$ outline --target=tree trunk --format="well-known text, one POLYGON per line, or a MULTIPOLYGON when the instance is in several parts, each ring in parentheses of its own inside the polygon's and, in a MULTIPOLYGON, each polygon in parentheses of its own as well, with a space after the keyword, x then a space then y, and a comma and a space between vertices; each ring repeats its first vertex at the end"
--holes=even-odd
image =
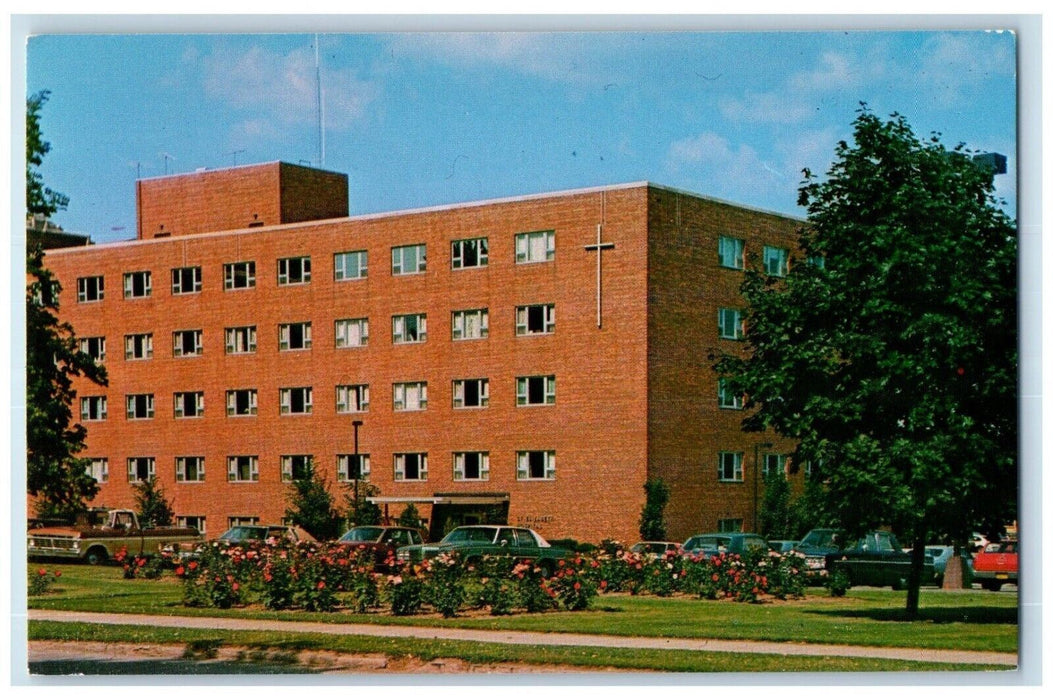
POLYGON ((925 558, 925 537, 920 537, 914 541, 911 553, 911 565, 908 580, 908 586, 906 606, 906 615, 908 620, 915 620, 918 616, 920 588, 925 558))

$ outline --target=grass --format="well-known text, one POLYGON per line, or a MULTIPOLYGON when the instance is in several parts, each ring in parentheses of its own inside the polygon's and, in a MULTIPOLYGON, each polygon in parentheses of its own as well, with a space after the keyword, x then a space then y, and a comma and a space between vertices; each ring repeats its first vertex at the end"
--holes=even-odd
MULTIPOLYGON (((245 664, 251 666, 253 657, 273 663, 275 651, 288 653, 309 650, 325 650, 349 654, 382 653, 393 659, 410 657, 425 660, 458 658, 474 664, 522 663, 543 665, 552 664, 581 667, 585 670, 604 670, 676 672, 846 672, 935 671, 946 672, 1006 670, 1003 666, 971 664, 953 664, 862 658, 787 656, 772 654, 750 654, 663 650, 517 645, 422 639, 379 638, 362 636, 250 631, 197 630, 133 626, 32 621, 29 627, 29 639, 186 645, 186 658, 214 655, 220 645, 242 647, 260 652, 247 654, 245 664)), ((185 661, 173 662, 167 667, 161 662, 151 660, 149 673, 215 673, 258 672, 236 666, 197 666, 185 661)), ((62 664, 32 666, 35 673, 116 673, 112 665, 100 667, 97 661, 75 668, 62 664)), ((285 672, 301 672, 305 669, 285 662, 285 672)), ((284 672, 269 662, 263 672, 284 672)), ((140 672, 128 667, 124 672, 140 672)))
POLYGON ((402 625, 642 636, 800 642, 1016 653, 1018 649, 1017 595, 976 591, 948 592, 922 589, 920 619, 909 622, 904 620, 905 593, 882 590, 853 590, 844 598, 830 598, 820 589, 812 589, 804 600, 755 605, 681 597, 667 599, 615 595, 597 596, 590 611, 522 614, 505 617, 476 616, 446 620, 434 615, 406 617, 336 613, 275 612, 257 608, 225 610, 185 608, 181 603, 181 584, 171 576, 156 581, 123 580, 117 567, 61 566, 63 574, 52 594, 30 598, 30 608, 119 613, 247 618, 387 625, 402 625))

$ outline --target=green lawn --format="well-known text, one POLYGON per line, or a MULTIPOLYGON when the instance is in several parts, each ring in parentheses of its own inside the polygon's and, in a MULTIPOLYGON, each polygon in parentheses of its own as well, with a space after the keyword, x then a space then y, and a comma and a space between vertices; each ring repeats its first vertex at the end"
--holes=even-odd
POLYGON ((29 599, 30 608, 104 612, 368 623, 383 625, 407 625, 647 636, 757 640, 1006 652, 1018 652, 1017 595, 980 591, 950 592, 922 590, 920 620, 909 622, 902 621, 906 593, 886 590, 852 590, 845 598, 830 598, 820 589, 812 589, 805 600, 754 605, 680 597, 666 599, 620 595, 598 596, 588 611, 445 619, 432 615, 408 617, 338 613, 271 612, 260 608, 224 610, 186 608, 181 605, 181 584, 171 576, 155 581, 122 579, 118 567, 57 566, 64 573, 52 593, 29 599))

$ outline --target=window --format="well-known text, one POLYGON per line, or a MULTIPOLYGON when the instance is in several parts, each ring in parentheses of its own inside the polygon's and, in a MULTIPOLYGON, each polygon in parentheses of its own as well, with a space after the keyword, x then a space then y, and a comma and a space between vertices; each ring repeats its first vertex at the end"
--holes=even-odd
POLYGON ((282 351, 290 351, 310 349, 311 345, 311 322, 297 322, 279 325, 279 349, 282 351))
POLYGON ((194 528, 202 535, 206 534, 206 516, 176 516, 176 522, 177 526, 183 528, 194 528))
POLYGON ((337 455, 337 470, 338 480, 346 482, 356 480, 368 480, 370 472, 370 454, 357 454, 359 455, 347 454, 343 454, 337 455))
POLYGON ((743 522, 742 518, 726 518, 722 519, 718 519, 717 531, 721 533, 737 533, 742 532, 743 522))
POLYGON ((547 334, 554 333, 555 317, 554 304, 534 304, 536 305, 517 306, 516 311, 516 336, 547 334))
POLYGON ((518 451, 517 456, 517 480, 555 480, 555 451, 518 451))
POLYGON ((136 298, 141 298, 150 297, 152 290, 152 280, 150 271, 138 271, 123 274, 124 292, 125 299, 136 298))
POLYGON ((286 482, 309 478, 312 468, 312 455, 283 455, 281 458, 282 480, 286 482))
POLYGON ((98 483, 104 483, 108 482, 109 473, 108 470, 108 458, 89 458, 86 467, 86 473, 98 483))
POLYGON ((79 339, 79 350, 90 357, 96 363, 101 363, 105 361, 106 349, 106 344, 105 337, 83 337, 79 339))
POLYGON ((187 418, 203 416, 204 410, 204 391, 192 391, 190 392, 178 392, 174 393, 174 418, 187 418))
POLYGON ((718 480, 728 482, 739 482, 743 481, 743 470, 742 466, 743 454, 736 452, 720 452, 718 455, 718 480))
POLYGON ((720 408, 739 409, 743 408, 743 396, 734 392, 730 389, 728 380, 721 378, 718 381, 718 404, 720 408))
POLYGON ((107 396, 85 396, 81 398, 81 420, 88 421, 101 421, 107 418, 107 396))
POLYGON ((789 250, 770 246, 764 246, 763 253, 764 270, 769 275, 782 277, 786 275, 788 270, 788 260, 789 250))
POLYGON ((255 287, 255 261, 244 261, 224 264, 224 288, 229 291, 232 290, 252 288, 255 287))
POLYGON ((198 293, 202 290, 202 267, 182 267, 172 269, 172 294, 176 295, 198 293))
POLYGON ((427 481, 427 453, 401 453, 394 455, 394 477, 395 481, 427 481))
POLYGON ((763 457, 763 468, 762 475, 766 478, 774 474, 786 474, 787 456, 782 454, 765 454, 763 457))
POLYGON ((367 278, 368 272, 368 252, 364 250, 359 251, 343 252, 334 254, 334 275, 335 281, 344 281, 367 278))
POLYGON ((248 416, 257 414, 257 389, 238 389, 236 390, 228 390, 226 394, 227 412, 227 416, 248 416))
POLYGON ((725 236, 720 236, 718 240, 718 253, 719 265, 727 268, 740 269, 744 269, 744 251, 745 241, 741 239, 725 236))
POLYGON ((392 344, 422 343, 426 341, 427 333, 427 321, 426 314, 408 314, 392 316, 392 344))
POLYGON ((392 247, 392 275, 404 275, 420 273, 426 271, 426 247, 425 244, 392 247))
POLYGON ((311 260, 309 256, 302 256, 298 257, 284 258, 278 260, 278 285, 282 286, 306 284, 310 282, 311 272, 311 260))
POLYGON ((515 235, 516 264, 521 264, 545 262, 553 260, 555 251, 555 231, 538 231, 536 232, 520 233, 515 235))
POLYGON ((538 376, 517 377, 517 406, 555 404, 555 383, 556 379, 554 375, 538 376))
POLYGON ((152 342, 152 334, 148 333, 142 334, 125 335, 125 360, 139 360, 152 358, 153 349, 152 342))
POLYGON ((144 482, 155 478, 155 459, 152 457, 132 457, 127 459, 127 469, 128 481, 132 483, 144 482))
POLYGON ((175 331, 173 334, 173 357, 179 357, 200 356, 202 352, 202 330, 197 329, 195 330, 187 330, 175 331))
POLYGON ((359 318, 357 319, 349 319, 337 320, 335 323, 335 344, 337 348, 341 348, 362 347, 368 345, 369 327, 368 318, 359 318))
POLYGON ((453 340, 466 340, 487 338, 489 330, 489 318, 488 309, 481 309, 452 311, 451 330, 453 340))
POLYGON ((104 276, 92 276, 86 277, 78 278, 77 282, 78 288, 78 303, 101 301, 104 297, 104 276))
POLYGON ((453 457, 453 477, 455 481, 487 481, 489 477, 489 454, 485 452, 454 452, 453 457))
POLYGON ((397 383, 393 385, 393 406, 395 411, 410 411, 425 410, 427 406, 427 382, 408 382, 406 383, 397 383))
POLYGON ((484 267, 488 265, 488 238, 478 238, 453 241, 451 254, 452 268, 457 269, 484 267))
POLYGON ((258 460, 258 456, 242 456, 228 456, 227 461, 229 482, 255 482, 259 480, 258 460))
POLYGON ((366 383, 356 385, 338 385, 336 388, 336 412, 340 414, 349 413, 358 413, 368 411, 369 403, 369 387, 366 383))
POLYGON ((719 337, 724 339, 741 340, 744 336, 744 321, 742 312, 738 309, 726 308, 718 308, 718 329, 719 337))
POLYGON ((150 419, 154 417, 154 394, 132 394, 126 396, 126 407, 127 419, 131 420, 150 419))
POLYGON ((478 379, 453 380, 453 408, 487 407, 489 398, 489 381, 485 378, 478 379))
POLYGON ((205 479, 205 474, 204 457, 198 456, 184 456, 175 458, 175 476, 177 482, 203 482, 205 479))
POLYGON ((228 516, 228 529, 240 526, 254 526, 259 524, 259 517, 251 516, 228 516))
POLYGON ((242 327, 225 328, 225 342, 227 354, 246 354, 256 352, 257 344, 257 335, 255 326, 246 326, 242 327))
POLYGON ((308 414, 312 413, 312 408, 313 392, 311 387, 280 388, 280 411, 282 415, 295 415, 308 414))
POLYGON ((807 258, 807 263, 819 269, 825 269, 825 257, 821 255, 809 255, 807 258))

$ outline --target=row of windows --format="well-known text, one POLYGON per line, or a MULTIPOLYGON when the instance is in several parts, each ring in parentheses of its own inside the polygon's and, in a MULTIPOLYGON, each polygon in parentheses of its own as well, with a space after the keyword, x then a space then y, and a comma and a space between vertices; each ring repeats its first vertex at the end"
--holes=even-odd
MULTIPOLYGON (((555 232, 550 230, 515 234, 515 264, 539 263, 553 260, 555 253, 555 232)), ((451 244, 451 266, 454 270, 487 267, 489 262, 488 237, 455 240, 451 244)), ((425 273, 427 264, 426 243, 391 247, 391 275, 397 276, 425 273)), ((365 279, 369 274, 368 250, 337 252, 333 257, 333 277, 336 282, 365 279)), ((277 286, 296 286, 311 283, 311 256, 295 256, 277 259, 277 286)), ((223 290, 230 291, 256 287, 256 261, 250 260, 223 263, 223 290)), ((203 288, 203 271, 199 265, 171 269, 171 294, 178 295, 200 293, 203 288)), ((127 299, 145 298, 153 295, 153 274, 148 269, 123 273, 123 296, 127 299)), ((101 276, 78 277, 78 302, 95 302, 105 299, 105 278, 101 276)))
MULTIPOLYGON (((533 406, 554 405, 556 398, 556 375, 516 376, 516 406, 533 406)), ((490 384, 488 377, 452 380, 452 408, 483 408, 489 406, 490 384)), ((426 410, 428 402, 428 383, 423 381, 393 383, 392 388, 392 408, 396 412, 426 410)), ((335 407, 338 414, 368 412, 370 403, 370 384, 352 384, 335 386, 335 407)), ((279 389, 279 413, 292 415, 313 413, 313 387, 288 387, 279 389)), ((252 388, 226 390, 226 415, 231 416, 252 416, 258 414, 258 391, 252 388)), ((173 414, 175 418, 203 417, 205 410, 205 396, 203 391, 183 391, 173 393, 173 414)), ((155 412, 155 395, 151 393, 125 395, 126 418, 130 420, 153 419, 155 412)), ((108 400, 106 395, 81 396, 81 421, 102 421, 108 418, 108 400)))
MULTIPOLYGON (((744 269, 745 257, 745 240, 727 236, 719 236, 718 241, 718 264, 723 267, 734 269, 744 269)), ((764 244, 762 254, 763 269, 766 274, 777 277, 784 277, 789 271, 789 249, 764 244)), ((809 256, 807 260, 809 264, 821 269, 825 267, 825 260, 819 256, 809 256)))
MULTIPOLYGON (((719 452, 718 457, 718 480, 724 482, 742 482, 744 478, 744 471, 743 464, 744 452, 719 452)), ((789 464, 789 455, 770 453, 761 456, 761 476, 765 478, 778 473, 786 474, 789 464)), ((806 476, 811 474, 811 464, 806 462, 805 467, 806 476)))
MULTIPOLYGON (((554 480, 556 473, 555 450, 523 450, 516 452, 516 478, 521 481, 542 480, 554 480)), ((453 481, 488 481, 490 477, 490 453, 486 451, 462 451, 451 453, 451 466, 453 481)), ((428 452, 394 453, 392 463, 394 481, 427 481, 429 472, 428 452)), ((225 477, 229 483, 259 482, 260 467, 258 455, 231 455, 226 458, 225 477)), ((368 480, 371 472, 370 454, 337 454, 336 459, 337 479, 342 482, 349 482, 357 479, 368 480)), ((174 459, 174 475, 177 483, 203 483, 206 479, 205 457, 201 456, 179 456, 174 459)), ((313 465, 313 456, 306 454, 280 455, 279 463, 282 480, 286 482, 307 477, 313 465)), ((129 483, 139 483, 156 478, 156 460, 153 456, 127 457, 126 474, 129 483)), ((109 482, 110 471, 108 458, 89 458, 86 468, 87 473, 99 483, 109 482)))

